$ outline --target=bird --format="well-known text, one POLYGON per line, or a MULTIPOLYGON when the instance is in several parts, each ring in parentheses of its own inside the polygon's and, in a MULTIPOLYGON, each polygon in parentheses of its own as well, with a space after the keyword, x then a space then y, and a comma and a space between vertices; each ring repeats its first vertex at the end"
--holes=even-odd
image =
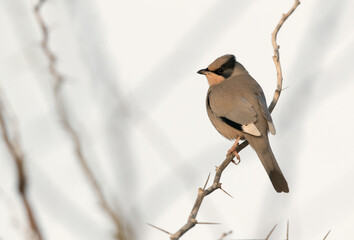
POLYGON ((230 54, 226 54, 213 61, 207 68, 200 70, 196 73, 205 75, 207 79, 209 86, 207 93, 206 102, 207 113, 211 122, 219 133, 227 139, 235 141, 231 148, 227 151, 227 156, 233 153, 239 160, 240 158, 236 150, 240 140, 246 139, 257 154, 268 175, 271 182, 276 192, 289 192, 288 184, 276 160, 271 148, 268 136, 269 131, 274 136, 276 132, 271 115, 267 107, 266 99, 263 91, 261 87, 257 82, 248 72, 242 64, 237 61, 234 55, 230 54))

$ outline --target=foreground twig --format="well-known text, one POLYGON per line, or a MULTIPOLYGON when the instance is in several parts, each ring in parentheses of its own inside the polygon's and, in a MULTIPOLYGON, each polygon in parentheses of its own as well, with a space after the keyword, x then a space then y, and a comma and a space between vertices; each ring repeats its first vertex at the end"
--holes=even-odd
POLYGON ((36 219, 34 215, 33 208, 28 198, 27 193, 27 179, 24 166, 24 155, 20 143, 19 139, 19 135, 17 129, 9 127, 10 123, 7 122, 6 118, 4 105, 0 95, 0 126, 2 133, 2 137, 14 161, 16 168, 17 172, 18 186, 17 188, 21 198, 27 217, 32 232, 35 239, 42 240, 43 238, 36 219))
MULTIPOLYGON (((171 235, 170 239, 175 240, 179 239, 182 235, 199 223, 196 219, 199 209, 205 196, 209 195, 211 193, 217 189, 221 188, 220 178, 224 170, 230 163, 233 160, 234 156, 233 154, 229 155, 217 169, 214 179, 213 184, 208 188, 204 190, 204 189, 199 188, 198 195, 191 212, 188 218, 187 223, 180 228, 177 232, 171 235)), ((274 94, 273 100, 268 108, 270 112, 272 112, 277 103, 281 93, 282 89, 282 84, 283 80, 280 62, 279 51, 279 47, 276 41, 277 34, 282 26, 286 20, 294 11, 300 3, 299 0, 295 0, 295 1, 291 9, 285 14, 283 14, 278 24, 274 30, 272 34, 272 43, 274 51, 274 55, 273 58, 275 65, 277 73, 277 87, 274 94)), ((245 141, 237 147, 236 152, 238 153, 247 146, 249 142, 245 141)))
POLYGON ((46 57, 49 63, 49 70, 51 74, 54 79, 54 96, 57 109, 62 125, 64 129, 70 137, 74 146, 77 159, 83 171, 90 183, 93 189, 99 200, 101 205, 106 213, 108 215, 115 226, 117 231, 116 238, 120 240, 128 239, 124 226, 122 221, 118 215, 108 203, 98 182, 88 164, 87 160, 84 155, 81 142, 79 137, 77 133, 70 123, 65 106, 64 102, 61 96, 61 90, 63 82, 63 78, 57 69, 56 64, 56 58, 51 50, 48 45, 48 29, 40 13, 41 8, 46 0, 39 0, 34 8, 34 12, 42 33, 42 39, 41 46, 46 57))
POLYGON ((287 221, 287 229, 286 236, 286 240, 289 240, 289 221, 287 221))
POLYGON ((223 233, 219 239, 217 240, 224 240, 225 238, 226 237, 232 234, 233 232, 234 231, 231 231, 223 233))
POLYGON ((329 230, 323 239, 323 240, 327 239, 328 235, 330 234, 331 230, 329 230))

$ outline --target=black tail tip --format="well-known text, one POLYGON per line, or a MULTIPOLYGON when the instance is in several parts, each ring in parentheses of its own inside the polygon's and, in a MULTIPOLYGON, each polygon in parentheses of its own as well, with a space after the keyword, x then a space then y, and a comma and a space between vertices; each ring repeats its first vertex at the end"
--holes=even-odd
POLYGON ((289 188, 286 180, 281 172, 272 170, 274 171, 272 171, 269 172, 269 176, 275 190, 280 193, 281 192, 289 193, 289 188))

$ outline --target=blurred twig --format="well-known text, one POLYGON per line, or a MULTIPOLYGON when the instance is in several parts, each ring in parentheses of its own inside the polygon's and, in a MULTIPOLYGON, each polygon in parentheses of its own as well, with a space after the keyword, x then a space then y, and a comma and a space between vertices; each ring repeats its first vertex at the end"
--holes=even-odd
MULTIPOLYGON (((198 195, 191 212, 189 216, 186 224, 182 226, 179 230, 170 237, 171 240, 175 240, 179 239, 182 235, 195 226, 198 222, 196 219, 199 209, 205 196, 209 195, 211 193, 217 189, 221 187, 220 179, 223 171, 233 160, 234 156, 233 154, 229 155, 217 169, 214 179, 213 183, 208 189, 204 189, 199 188, 198 195)), ((280 96, 280 92, 282 91, 282 83, 283 81, 279 53, 279 47, 276 41, 277 34, 282 26, 286 20, 295 10, 300 3, 299 0, 295 0, 295 1, 292 7, 287 13, 283 14, 278 24, 272 33, 272 43, 274 51, 274 55, 273 58, 275 65, 277 73, 277 87, 275 91, 273 99, 269 107, 269 111, 272 112, 277 103, 280 96)), ((236 151, 239 152, 249 144, 245 140, 242 144, 238 145, 236 151)))
POLYGON ((108 203, 100 186, 97 180, 88 164, 88 162, 83 153, 82 144, 80 139, 77 133, 71 124, 68 117, 65 105, 61 96, 61 90, 63 82, 63 77, 57 69, 56 64, 56 58, 51 50, 48 45, 48 38, 49 36, 48 29, 40 12, 41 8, 46 0, 39 0, 34 8, 34 12, 42 33, 42 37, 41 46, 49 64, 49 69, 51 74, 54 79, 54 96, 57 109, 62 125, 64 129, 70 137, 72 141, 74 146, 77 159, 83 171, 90 183, 93 189, 99 200, 102 207, 113 223, 117 231, 116 235, 115 235, 117 239, 122 240, 129 239, 128 235, 125 230, 125 225, 122 220, 122 219, 113 209, 108 203))
POLYGON ((28 183, 24 166, 24 156, 22 148, 20 144, 19 135, 18 130, 12 122, 12 128, 9 127, 11 124, 7 121, 5 113, 5 108, 0 94, 0 125, 2 133, 2 137, 14 161, 16 168, 17 172, 18 186, 17 188, 27 215, 28 221, 34 237, 39 240, 42 240, 43 238, 36 219, 34 213, 33 208, 28 198, 27 193, 28 187, 27 189, 28 183))
POLYGON ((289 219, 287 222, 287 229, 286 236, 286 240, 289 240, 289 219))
POLYGON ((323 239, 323 240, 327 239, 328 235, 330 234, 331 230, 329 230, 323 239))
POLYGON ((225 238, 226 237, 232 234, 233 232, 234 231, 231 231, 223 233, 219 239, 217 240, 224 240, 225 238))

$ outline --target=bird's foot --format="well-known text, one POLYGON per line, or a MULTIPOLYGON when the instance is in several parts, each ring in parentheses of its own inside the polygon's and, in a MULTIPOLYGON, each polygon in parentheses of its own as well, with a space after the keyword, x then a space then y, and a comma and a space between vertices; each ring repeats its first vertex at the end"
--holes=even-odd
POLYGON ((239 144, 238 145, 239 137, 228 151, 226 155, 227 156, 229 156, 232 152, 238 159, 240 158, 236 150, 239 144))
POLYGON ((229 154, 234 154, 238 161, 237 162, 234 160, 231 161, 236 165, 238 165, 239 164, 241 160, 239 155, 236 150, 239 144, 238 143, 240 139, 241 138, 237 138, 234 144, 233 145, 228 151, 226 155, 227 156, 231 155, 229 154))
POLYGON ((236 151, 234 151, 230 153, 231 155, 231 153, 234 154, 237 159, 237 161, 236 161, 233 159, 234 160, 230 161, 236 165, 238 165, 241 161, 241 159, 239 155, 236 151))

